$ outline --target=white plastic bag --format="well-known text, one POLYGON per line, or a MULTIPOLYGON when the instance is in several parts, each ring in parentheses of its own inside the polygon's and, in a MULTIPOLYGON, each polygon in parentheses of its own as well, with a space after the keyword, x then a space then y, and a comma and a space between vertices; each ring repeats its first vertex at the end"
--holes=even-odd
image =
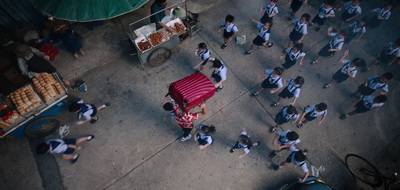
POLYGON ((241 36, 236 36, 236 44, 242 45, 246 43, 246 36, 244 35, 239 35, 241 36))
POLYGON ((70 131, 70 127, 66 125, 64 125, 59 128, 59 132, 60 138, 63 138, 68 135, 70 131))

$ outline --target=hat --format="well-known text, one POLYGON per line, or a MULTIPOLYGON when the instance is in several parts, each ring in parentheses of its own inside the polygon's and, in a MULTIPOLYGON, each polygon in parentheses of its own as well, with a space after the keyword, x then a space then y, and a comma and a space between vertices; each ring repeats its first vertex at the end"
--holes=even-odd
POLYGON ((187 16, 186 15, 186 11, 182 8, 178 7, 173 10, 173 15, 178 18, 183 17, 187 16))
POLYGON ((23 58, 31 54, 32 52, 31 48, 30 47, 30 46, 23 44, 19 44, 21 45, 17 45, 14 51, 14 52, 17 56, 18 57, 23 58))

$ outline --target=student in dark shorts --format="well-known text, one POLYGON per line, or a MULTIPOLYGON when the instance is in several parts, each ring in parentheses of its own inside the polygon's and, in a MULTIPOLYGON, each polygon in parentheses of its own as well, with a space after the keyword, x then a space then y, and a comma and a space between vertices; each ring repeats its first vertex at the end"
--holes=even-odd
POLYGON ((257 24, 258 31, 258 35, 257 36, 253 41, 249 51, 246 52, 246 54, 251 54, 254 47, 255 46, 263 46, 272 47, 274 43, 270 43, 269 40, 270 34, 270 30, 272 26, 272 23, 268 22, 267 22, 264 24, 260 23, 262 22, 256 22, 258 21, 253 18, 251 18, 252 21, 257 24))
POLYGON ((263 16, 260 20, 261 23, 266 24, 264 23, 268 22, 272 23, 272 20, 274 16, 278 13, 278 9, 276 5, 276 4, 278 0, 270 0, 270 3, 266 4, 265 6, 260 8, 259 11, 259 12, 263 12, 264 10, 264 14, 263 16))
POLYGON ((376 97, 374 96, 361 96, 361 98, 354 103, 353 104, 356 109, 354 111, 350 112, 347 114, 342 114, 339 118, 343 120, 347 118, 349 116, 355 115, 360 113, 364 113, 373 109, 380 107, 382 107, 387 100, 387 96, 385 95, 380 95, 376 97))
POLYGON ((48 140, 44 143, 39 144, 36 148, 37 155, 41 155, 47 153, 58 154, 62 153, 63 154, 62 158, 66 160, 71 160, 71 163, 75 163, 78 159, 79 155, 75 153, 75 150, 79 150, 82 148, 79 146, 75 146, 83 142, 87 141, 91 141, 95 136, 93 135, 89 135, 89 136, 78 138, 80 139, 52 139, 48 140))
POLYGON ((279 90, 279 89, 283 87, 282 78, 282 74, 284 70, 283 68, 277 67, 272 70, 273 69, 268 69, 266 70, 264 75, 268 73, 268 77, 262 82, 261 87, 255 92, 251 94, 254 96, 258 96, 260 92, 264 90, 265 88, 270 89, 271 89, 270 92, 272 94, 279 90))
POLYGON ((370 28, 374 29, 379 27, 380 25, 384 20, 388 20, 391 15, 391 11, 393 8, 394 4, 391 2, 390 2, 386 4, 386 5, 379 8, 377 8, 371 11, 372 13, 377 14, 372 17, 372 18, 368 20, 367 25, 370 28))
POLYGON ((290 105, 282 108, 280 112, 275 116, 275 126, 269 131, 272 133, 276 131, 278 127, 279 127, 284 124, 289 122, 295 122, 298 120, 299 116, 299 115, 295 107, 291 105, 290 105))
POLYGON ((197 141, 199 144, 199 149, 201 150, 207 147, 212 144, 213 144, 213 139, 211 135, 212 134, 216 132, 216 130, 214 126, 210 126, 199 124, 196 128, 195 130, 196 138, 194 138, 194 141, 197 141))
POLYGON ((328 57, 330 58, 334 56, 336 52, 339 52, 342 48, 344 44, 344 40, 347 35, 347 31, 346 30, 342 30, 338 33, 336 33, 332 32, 333 28, 334 27, 329 27, 328 32, 327 30, 327 35, 332 37, 329 43, 326 45, 319 51, 318 56, 316 59, 310 62, 312 65, 318 62, 321 57, 328 57))
POLYGON ((98 120, 98 117, 96 115, 98 111, 103 109, 110 105, 110 103, 106 103, 98 107, 92 104, 84 104, 83 100, 81 100, 77 102, 72 102, 69 106, 69 108, 68 108, 70 112, 74 112, 78 113, 78 119, 84 118, 84 120, 79 121, 78 120, 77 125, 81 125, 85 123, 89 122, 93 124, 98 120))
POLYGON ((393 78, 393 74, 391 72, 387 72, 379 76, 375 76, 367 78, 367 80, 362 84, 358 86, 358 90, 351 95, 351 97, 359 97, 362 95, 370 95, 376 91, 379 90, 381 90, 380 94, 383 95, 387 94, 388 90, 388 86, 387 82, 391 80, 393 78))
POLYGON ((294 44, 299 43, 301 43, 306 35, 308 34, 307 26, 310 18, 310 15, 308 14, 303 14, 301 18, 293 20, 291 24, 286 28, 286 30, 290 28, 291 26, 295 26, 289 36, 290 41, 289 42, 288 49, 290 46, 291 48, 294 42, 294 44))
POLYGON ((211 77, 217 83, 213 85, 215 85, 216 91, 217 92, 221 91, 223 88, 223 82, 227 79, 226 72, 227 74, 227 69, 225 65, 223 64, 222 60, 215 59, 215 60, 211 61, 213 62, 213 66, 211 67, 213 70, 211 77))
MULTIPOLYGON (((360 4, 360 2, 363 0, 354 0, 343 4, 344 10, 341 16, 342 18, 342 20, 338 27, 339 28, 341 28, 345 23, 350 21, 354 19, 359 15, 361 14, 362 10, 360 4)), ((343 8, 339 8, 338 11, 341 11, 342 9, 343 8)))
POLYGON ((244 154, 242 154, 238 157, 241 158, 246 155, 250 153, 250 149, 253 147, 257 146, 261 143, 260 142, 252 143, 252 142, 249 135, 248 136, 245 128, 241 129, 243 130, 235 144, 230 150, 230 153, 234 153, 237 149, 239 149, 243 148, 244 152, 244 154))
POLYGON ((288 164, 293 163, 293 165, 301 167, 301 168, 304 173, 305 174, 301 177, 296 178, 301 182, 304 182, 307 178, 309 175, 309 171, 307 166, 306 159, 307 150, 302 151, 302 150, 297 149, 295 146, 291 146, 290 149, 291 153, 284 162, 280 163, 280 165, 276 165, 274 166, 274 170, 278 170, 288 164))
POLYGON ((337 71, 332 77, 331 81, 323 86, 324 90, 325 89, 336 83, 340 83, 343 82, 349 78, 354 79, 356 75, 357 71, 357 68, 361 67, 362 69, 366 65, 364 60, 360 58, 355 58, 352 60, 345 60, 345 57, 348 56, 349 50, 346 50, 344 53, 343 57, 338 62, 343 64, 342 68, 337 71))
POLYGON ((294 79, 290 79, 289 78, 287 87, 279 93, 279 97, 276 103, 271 104, 271 107, 275 107, 279 105, 283 98, 284 99, 289 98, 289 99, 294 97, 294 99, 292 103, 289 103, 294 106, 294 105, 300 94, 301 88, 304 83, 304 78, 300 76, 298 76, 294 79))
POLYGON ((299 135, 296 132, 288 130, 286 131, 278 131, 273 140, 273 147, 279 147, 270 153, 269 157, 272 158, 276 156, 277 154, 283 150, 288 149, 293 146, 299 143, 300 143, 299 135))
POLYGON ((347 44, 351 42, 354 38, 360 34, 356 41, 358 44, 361 38, 366 32, 366 24, 367 18, 365 17, 360 20, 361 21, 356 21, 349 25, 348 32, 348 34, 346 38, 345 39, 345 44, 347 44))
POLYGON ((326 3, 321 5, 319 9, 319 13, 316 15, 312 21, 309 26, 314 26, 315 24, 319 25, 315 28, 315 31, 319 31, 321 26, 323 26, 327 18, 331 18, 335 17, 335 13, 332 7, 334 3, 334 0, 328 0, 326 3))
POLYGON ((388 43, 385 47, 382 48, 377 57, 372 63, 370 63, 366 70, 368 70, 373 66, 378 64, 381 63, 381 62, 390 66, 397 60, 399 60, 398 64, 399 63, 400 65, 400 39, 397 39, 394 43, 392 42, 388 43))
POLYGON ((293 19, 295 15, 302 5, 303 3, 306 4, 307 4, 308 0, 289 0, 287 4, 292 10, 291 16, 287 18, 289 19, 287 20, 293 20, 293 19))
POLYGON ((203 42, 198 45, 198 49, 195 52, 195 56, 199 56, 202 61, 193 68, 195 69, 199 69, 201 72, 204 68, 204 67, 210 59, 212 61, 216 59, 209 56, 211 56, 211 52, 207 47, 207 45, 203 42))
POLYGON ((224 29, 223 37, 224 39, 224 43, 221 47, 221 49, 223 49, 227 47, 227 43, 230 42, 238 31, 238 30, 237 26, 233 23, 234 19, 235 18, 231 15, 227 15, 224 22, 222 23, 221 24, 218 30, 218 32, 221 32, 221 29, 224 29))
POLYGON ((303 45, 302 43, 297 43, 291 48, 286 49, 285 53, 280 57, 281 61, 284 57, 285 58, 285 62, 282 66, 287 70, 296 64, 297 60, 300 59, 299 65, 302 65, 304 58, 304 57, 306 54, 302 51, 303 45))
POLYGON ((311 121, 312 121, 318 117, 322 116, 320 121, 318 123, 320 126, 325 119, 327 114, 327 105, 323 102, 316 105, 311 106, 307 106, 304 110, 298 122, 297 127, 299 128, 303 127, 303 125, 311 121))

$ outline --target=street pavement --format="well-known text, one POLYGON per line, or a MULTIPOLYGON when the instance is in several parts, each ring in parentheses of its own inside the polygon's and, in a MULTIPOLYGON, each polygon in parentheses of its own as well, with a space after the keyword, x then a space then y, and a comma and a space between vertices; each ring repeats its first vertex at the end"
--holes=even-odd
MULTIPOLYGON (((83 93, 71 90, 69 95, 81 98, 87 102, 98 105, 110 101, 111 106, 98 112, 99 120, 96 124, 75 125, 76 115, 66 112, 59 117, 60 121, 71 126, 71 132, 66 138, 73 138, 90 134, 97 135, 94 140, 84 143, 78 162, 72 165, 58 155, 46 157, 47 161, 29 151, 37 142, 28 143, 26 139, 5 139, 0 143, 1 163, 0 170, 4 172, 0 189, 189 189, 277 189, 283 184, 294 181, 302 174, 300 168, 291 166, 275 171, 271 167, 286 159, 290 152, 284 150, 271 160, 268 155, 275 148, 271 145, 274 134, 267 132, 274 123, 273 119, 283 105, 289 104, 291 100, 283 100, 280 107, 273 108, 268 105, 277 100, 277 95, 264 91, 256 99, 249 94, 258 88, 263 79, 258 77, 265 69, 279 66, 284 62, 278 58, 287 44, 290 30, 284 30, 289 23, 286 19, 290 12, 284 0, 278 3, 280 13, 275 17, 270 39, 275 45, 271 48, 255 48, 252 55, 244 55, 257 33, 257 29, 249 18, 261 19, 262 15, 256 11, 266 3, 262 1, 229 0, 203 3, 199 1, 188 2, 189 7, 202 12, 200 18, 202 22, 203 30, 173 49, 171 59, 160 67, 145 66, 143 70, 138 59, 125 54, 118 41, 124 37, 117 19, 109 21, 92 31, 76 26, 84 38, 83 44, 88 54, 76 60, 67 52, 62 49, 54 64, 67 79, 81 78, 87 82, 89 92, 83 93), (212 52, 212 56, 221 59, 228 68, 228 79, 224 83, 224 89, 206 102, 209 113, 194 124, 216 125, 215 144, 201 151, 192 139, 185 142, 180 142, 181 128, 173 121, 163 121, 163 117, 168 115, 160 105, 170 83, 194 73, 193 66, 201 61, 193 54, 199 42, 205 42, 212 52), (232 14, 239 29, 238 35, 246 34, 247 44, 237 45, 232 41, 225 50, 220 49, 222 42, 222 34, 216 31, 227 14, 232 14), (254 147, 248 155, 240 159, 241 149, 232 154, 228 151, 234 144, 242 128, 246 128, 253 141, 261 141, 260 146, 254 147), (60 176, 60 184, 51 184, 51 175, 60 176), (54 160, 59 166, 50 165, 54 160)), ((345 51, 338 52, 332 59, 322 59, 315 65, 308 64, 330 39, 325 33, 329 25, 337 26, 340 17, 337 12, 337 18, 331 20, 317 33, 311 28, 304 41, 306 57, 302 66, 296 65, 282 75, 284 80, 302 75, 306 80, 295 107, 300 111, 306 106, 324 102, 328 104, 328 117, 320 127, 315 120, 298 130, 293 123, 283 125, 281 130, 293 130, 299 133, 301 141, 299 148, 308 150, 308 166, 325 167, 319 176, 335 189, 371 189, 352 178, 344 164, 344 157, 350 153, 359 154, 374 163, 386 175, 399 170, 398 159, 399 126, 398 122, 400 99, 394 95, 399 94, 399 65, 390 66, 380 65, 365 73, 358 72, 356 78, 326 89, 321 88, 341 66, 337 61, 345 51), (386 71, 392 71, 396 76, 389 84, 388 102, 381 108, 342 120, 338 119, 340 114, 352 111, 351 103, 356 101, 348 96, 368 77, 381 74, 386 71)), ((349 58, 362 57, 370 64, 383 44, 397 39, 399 13, 394 13, 390 19, 375 31, 368 31, 359 44, 344 45, 343 50, 350 49, 349 58)), ((139 10, 120 18, 124 26, 148 14, 150 3, 139 10)), ((314 18, 319 2, 311 2, 301 8, 297 16, 307 12, 314 18)), ((362 6, 365 13, 380 3, 364 2, 362 6)), ((210 76, 211 70, 206 69, 203 74, 210 76)), ((58 138, 56 133, 45 138, 58 138)))

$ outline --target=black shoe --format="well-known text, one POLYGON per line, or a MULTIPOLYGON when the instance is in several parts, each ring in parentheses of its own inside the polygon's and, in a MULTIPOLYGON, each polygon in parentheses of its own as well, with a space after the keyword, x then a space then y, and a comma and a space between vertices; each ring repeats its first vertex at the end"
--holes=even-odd
POLYGON ((97 119, 93 119, 89 122, 92 124, 95 124, 97 122, 98 118, 97 119))
POLYGON ((225 49, 227 46, 227 44, 223 44, 221 47, 221 49, 225 49))
POLYGON ((346 114, 342 114, 339 118, 339 119, 343 120, 347 118, 348 116, 346 114))
POLYGON ((93 135, 88 135, 92 138, 86 141, 90 141, 96 137, 93 135))
POLYGON ((321 29, 318 27, 316 27, 315 30, 317 32, 321 29))
POLYGON ((298 123, 297 128, 302 128, 303 126, 303 124, 299 124, 298 123))
POLYGON ((258 141, 254 144, 257 146, 260 145, 260 141, 258 141))
POLYGON ((314 60, 309 63, 312 65, 313 65, 318 62, 315 60, 314 60))
POLYGON ((232 148, 230 149, 230 153, 232 153, 236 151, 236 149, 232 148))
POLYGON ((273 46, 275 44, 273 43, 268 43, 267 46, 269 48, 273 46))
POLYGON ((279 165, 276 165, 272 168, 276 171, 280 169, 279 165))
POLYGON ((274 133, 277 129, 278 128, 275 127, 271 128, 270 133, 274 133))
POLYGON ((110 103, 108 102, 104 104, 106 107, 110 106, 110 103))
POLYGON ((79 154, 76 158, 71 160, 71 164, 73 164, 78 160, 79 156, 79 154))
POLYGON ((250 50, 245 52, 247 54, 251 54, 253 52, 250 50))
POLYGON ((276 107, 280 104, 277 102, 270 105, 272 107, 276 107))
POLYGON ((221 87, 216 88, 216 92, 220 92, 223 88, 223 86, 219 86, 221 87))
POLYGON ((268 156, 271 158, 275 157, 277 155, 276 151, 275 151, 271 152, 272 153, 268 156))

